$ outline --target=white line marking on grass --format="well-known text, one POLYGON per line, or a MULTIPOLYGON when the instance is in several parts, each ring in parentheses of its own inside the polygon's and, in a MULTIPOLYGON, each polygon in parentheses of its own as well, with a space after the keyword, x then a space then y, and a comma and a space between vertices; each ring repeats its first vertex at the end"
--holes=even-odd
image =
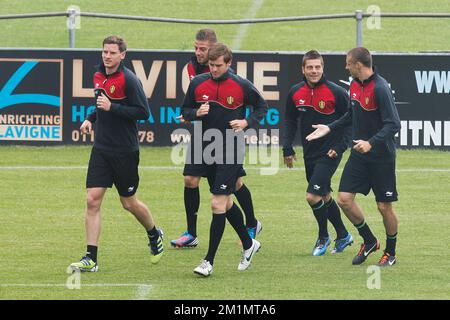
POLYGON ((136 291, 136 300, 145 300, 148 295, 150 292, 152 288, 152 285, 148 285, 144 284, 138 286, 136 291))
MULTIPOLYGON (((242 41, 246 34, 249 26, 249 24, 240 24, 237 35, 233 41, 232 48, 234 50, 239 50, 242 44, 242 41)), ((257 12, 262 6, 264 1, 262 0, 255 0, 252 5, 249 9, 245 16, 245 19, 250 19, 255 18, 257 12)))
MULTIPOLYGON (((140 294, 144 294, 147 295, 150 291, 153 285, 143 284, 111 283, 97 283, 95 284, 81 284, 81 287, 137 287, 140 294)), ((22 284, 0 284, 0 287, 39 287, 37 288, 46 287, 65 287, 66 289, 66 284, 42 284, 44 283, 38 284, 28 284, 24 283, 22 284)))
MULTIPOLYGON (((13 170, 87 170, 87 166, 0 166, 0 170, 6 170, 4 171, 13 170)), ((442 172, 450 172, 450 168, 434 169, 436 168, 411 168, 407 169, 397 169, 396 172, 415 172, 419 173, 442 172)), ((180 166, 140 166, 139 169, 144 170, 165 170, 182 171, 184 167, 180 166)), ((302 167, 298 168, 279 168, 276 170, 283 171, 302 171, 306 170, 302 167)), ((264 167, 246 166, 245 169, 250 171, 255 170, 267 169, 271 169, 271 167, 264 167)), ((342 168, 338 168, 337 171, 342 171, 342 168)))
MULTIPOLYGON (((116 283, 97 283, 95 284, 80 284, 80 287, 76 289, 80 289, 83 287, 101 287, 99 288, 106 287, 136 287, 135 300, 145 300, 154 286, 147 284, 116 283)), ((34 284, 22 283, 14 283, 12 284, 0 284, 0 288, 4 287, 5 288, 11 287, 20 288, 52 288, 56 287, 67 288, 67 284, 52 284, 38 283, 34 284)))

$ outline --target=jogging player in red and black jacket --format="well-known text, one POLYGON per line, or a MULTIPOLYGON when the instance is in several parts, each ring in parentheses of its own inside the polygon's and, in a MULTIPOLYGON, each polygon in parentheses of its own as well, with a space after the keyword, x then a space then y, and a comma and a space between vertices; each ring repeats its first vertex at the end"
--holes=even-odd
MULTIPOLYGON (((200 198, 199 185, 202 176, 206 176, 205 168, 192 162, 187 161, 183 170, 184 182, 184 200, 187 226, 187 230, 179 238, 171 240, 171 245, 178 248, 189 247, 196 247, 199 243, 197 235, 197 214, 200 204, 200 198)), ((209 73, 208 56, 208 52, 210 47, 218 41, 214 30, 210 29, 202 29, 197 32, 194 44, 195 54, 191 59, 187 66, 189 80, 193 80, 197 76, 205 73, 209 73)), ((251 237, 255 238, 262 228, 261 224, 255 217, 253 203, 251 193, 247 186, 244 183, 242 177, 246 175, 246 171, 242 168, 237 181, 234 194, 242 209, 245 215, 246 221, 246 227, 251 237)), ((191 141, 195 139, 194 132, 191 137, 191 141)), ((181 115, 179 119, 184 121, 181 115)))
POLYGON ((255 253, 259 250, 260 244, 257 240, 251 238, 245 227, 241 211, 237 205, 233 203, 231 195, 235 190, 237 180, 241 171, 245 150, 244 138, 242 130, 262 120, 267 112, 267 104, 261 95, 249 81, 229 71, 232 58, 231 50, 225 45, 218 43, 211 47, 208 54, 209 58, 210 73, 199 75, 192 80, 187 91, 182 107, 182 116, 189 121, 197 121, 202 124, 201 138, 198 143, 198 135, 191 146, 192 153, 191 160, 195 161, 197 165, 204 167, 208 180, 212 197, 211 204, 213 215, 211 224, 209 248, 205 258, 194 272, 203 276, 209 276, 212 272, 215 255, 223 234, 226 218, 230 222, 241 240, 243 248, 243 255, 237 269, 242 270, 247 269, 255 253), (245 118, 245 106, 251 106, 253 110, 249 117, 245 118), (210 135, 214 136, 212 143, 206 143, 210 135))
POLYGON ((158 263, 163 253, 162 231, 156 228, 154 220, 147 206, 137 198, 136 193, 139 183, 138 167, 139 161, 139 150, 137 125, 136 120, 146 120, 150 114, 146 96, 139 80, 130 70, 123 66, 122 61, 125 57, 126 51, 126 43, 121 37, 111 36, 103 40, 102 58, 103 62, 94 76, 96 108, 81 125, 80 130, 85 134, 90 132, 95 125, 95 139, 90 158, 86 180, 87 202, 85 221, 87 245, 87 251, 80 261, 69 265, 74 271, 81 271, 94 272, 98 271, 97 255, 101 226, 101 218, 100 214, 101 204, 107 189, 115 185, 119 194, 121 203, 124 208, 133 214, 146 231, 148 236, 152 263, 158 263))
POLYGON ((298 124, 300 122, 303 156, 308 184, 306 199, 312 210, 319 227, 318 237, 312 252, 313 256, 319 256, 324 255, 331 242, 327 226, 327 219, 333 224, 337 235, 332 253, 342 252, 345 248, 353 242, 352 236, 346 229, 342 221, 340 211, 336 203, 331 197, 331 179, 338 166, 349 143, 350 131, 345 129, 337 130, 330 135, 316 141, 307 141, 306 137, 315 130, 311 126, 317 123, 330 123, 338 119, 348 111, 349 100, 347 92, 341 87, 326 79, 323 73, 324 62, 322 56, 317 51, 311 50, 304 55, 302 63, 302 71, 305 79, 291 88, 287 98, 285 114, 285 135, 283 151, 284 161, 289 168, 293 168, 293 163, 296 159, 294 150, 292 146, 297 130, 298 124))
POLYGON ((356 193, 368 194, 371 188, 375 195, 378 209, 382 216, 387 238, 385 250, 378 264, 383 267, 393 265, 396 261, 396 245, 398 224, 396 215, 393 209, 392 202, 397 201, 396 178, 395 169, 396 147, 394 136, 401 129, 400 121, 391 90, 386 80, 379 75, 372 67, 372 56, 366 48, 358 47, 349 51, 346 58, 346 67, 354 79, 350 85, 351 109, 343 117, 328 125, 317 125, 315 131, 307 137, 308 141, 318 138, 347 126, 351 126, 353 131, 353 149, 343 171, 339 188, 338 203, 349 219, 355 226, 364 241, 360 250, 353 260, 353 265, 358 265, 364 262, 370 253, 374 252, 380 248, 380 242, 372 233, 366 222, 362 211, 355 201, 356 193))

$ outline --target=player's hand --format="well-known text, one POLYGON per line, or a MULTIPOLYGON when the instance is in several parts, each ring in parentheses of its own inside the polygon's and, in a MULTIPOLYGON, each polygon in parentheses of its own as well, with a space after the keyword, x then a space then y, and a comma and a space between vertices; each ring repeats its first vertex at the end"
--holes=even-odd
POLYGON ((290 156, 285 156, 284 159, 284 165, 285 163, 288 168, 293 168, 294 164, 295 161, 297 160, 296 155, 292 155, 290 156))
POLYGON ((88 120, 84 120, 84 121, 80 127, 80 131, 84 134, 90 134, 92 131, 92 123, 88 120))
POLYGON ((111 103, 107 96, 105 96, 103 92, 102 92, 100 96, 99 95, 97 99, 97 103, 96 103, 98 108, 103 110, 106 111, 110 111, 111 105, 111 103))
POLYGON ((177 117, 176 116, 176 120, 178 120, 182 123, 184 124, 188 124, 191 122, 189 121, 184 119, 183 115, 181 115, 177 117))
POLYGON ((314 131, 306 137, 306 140, 309 141, 315 140, 320 138, 326 135, 331 131, 329 127, 325 125, 320 124, 316 125, 313 125, 311 126, 317 130, 314 131))
POLYGON ((247 120, 243 119, 239 119, 241 120, 236 119, 229 122, 229 124, 235 132, 240 131, 244 129, 248 126, 248 124, 247 120))
POLYGON ((202 117, 208 114, 210 106, 208 101, 204 103, 203 103, 198 109, 196 113, 197 117, 202 117))
POLYGON ((327 152, 327 156, 331 158, 335 158, 338 157, 338 154, 335 150, 331 149, 327 152))
POLYGON ((363 154, 368 152, 370 151, 372 147, 370 143, 368 141, 362 140, 353 140, 353 145, 354 143, 353 149, 354 149, 358 152, 363 154))

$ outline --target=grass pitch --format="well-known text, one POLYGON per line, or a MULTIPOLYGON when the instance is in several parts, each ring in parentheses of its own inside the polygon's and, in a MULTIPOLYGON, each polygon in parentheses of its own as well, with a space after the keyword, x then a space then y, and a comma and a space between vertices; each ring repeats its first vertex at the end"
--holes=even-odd
MULTIPOLYGON (((84 183, 90 147, 0 147, 0 193, 2 197, 0 211, 0 250, 3 254, 0 264, 0 299, 262 299, 450 299, 450 283, 448 279, 449 258, 444 245, 450 242, 450 217, 446 203, 450 184, 449 152, 416 150, 412 151, 400 150, 397 157, 399 201, 394 205, 399 219, 398 262, 394 267, 381 270, 380 289, 369 289, 367 285, 373 274, 368 267, 378 261, 382 252, 375 252, 362 266, 352 266, 351 261, 362 242, 355 229, 344 216, 343 221, 356 239, 355 244, 340 254, 312 257, 311 252, 317 233, 316 223, 305 199, 306 182, 302 162, 297 162, 295 170, 282 169, 275 175, 263 176, 255 166, 246 166, 248 173, 245 181, 252 193, 257 217, 265 227, 258 238, 263 245, 248 271, 240 272, 236 271, 240 256, 237 236, 228 224, 216 258, 213 275, 206 279, 200 278, 192 272, 206 253, 211 215, 209 203, 210 197, 206 181, 201 182, 201 204, 198 221, 200 245, 196 248, 184 250, 170 248, 169 240, 179 236, 185 230, 182 167, 171 167, 170 148, 141 148, 141 182, 137 196, 150 206, 158 225, 165 230, 165 255, 158 265, 151 265, 145 232, 135 219, 121 207, 115 188, 108 191, 102 207, 102 232, 99 249, 100 272, 92 274, 81 274, 79 281, 66 273, 67 266, 81 257, 85 250, 84 227, 85 195, 84 183), (79 289, 68 289, 67 284, 73 287, 79 284, 79 289)), ((372 194, 367 197, 360 195, 356 198, 365 212, 367 221, 384 248, 385 240, 383 224, 372 194)), ((333 185, 336 191, 343 161, 334 178, 333 185)), ((330 235, 334 237, 334 231, 329 224, 330 235)))
MULTIPOLYGON (((232 49, 268 51, 307 51, 311 49, 322 51, 347 51, 356 45, 356 21, 352 18, 343 19, 251 24, 247 27, 247 32, 242 33, 241 25, 211 25, 156 23, 138 21, 116 20, 82 17, 80 27, 76 32, 76 48, 100 48, 103 39, 110 34, 119 34, 125 38, 132 49, 171 49, 192 50, 194 33, 202 27, 214 27, 221 41, 232 45, 241 34, 241 45, 232 49)), ((26 0, 16 1, 0 0, 0 15, 7 14, 66 11, 70 5, 77 5, 82 12, 108 13, 156 17, 182 18, 200 20, 230 20, 235 19, 281 17, 352 13, 356 10, 371 12, 369 6, 377 6, 381 12, 403 13, 407 12, 450 13, 450 2, 446 0, 420 1, 359 0, 353 1, 336 1, 332 0, 310 1, 288 0, 263 0, 260 7, 254 6, 256 0, 195 1, 173 0, 169 2, 160 0, 110 1, 106 6, 103 1, 81 0, 26 0)), ((447 18, 434 19, 428 18, 383 18, 376 25, 371 21, 363 20, 363 44, 372 51, 404 52, 433 51, 449 51, 448 41, 442 41, 450 38, 450 31, 447 18)), ((67 48, 69 44, 65 17, 8 20, 0 20, 0 36, 2 47, 34 47, 67 48)))

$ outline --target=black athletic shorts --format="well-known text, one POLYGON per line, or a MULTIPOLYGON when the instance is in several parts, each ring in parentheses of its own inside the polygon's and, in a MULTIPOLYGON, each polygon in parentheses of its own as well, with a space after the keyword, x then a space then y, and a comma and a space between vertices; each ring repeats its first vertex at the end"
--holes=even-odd
POLYGON ((86 180, 86 188, 100 187, 105 188, 111 188, 114 183, 120 196, 125 197, 129 197, 134 195, 138 189, 139 181, 138 169, 139 161, 139 151, 123 153, 113 153, 100 150, 96 148, 92 148, 86 180))
POLYGON ((306 176, 308 184, 307 192, 315 195, 324 196, 331 192, 332 192, 331 184, 331 180, 343 156, 340 156, 335 158, 331 158, 325 155, 313 161, 305 161, 305 166, 306 176))
MULTIPOLYGON (((208 165, 204 164, 185 164, 184 168, 183 173, 184 176, 205 177, 207 177, 207 173, 208 169, 207 170, 208 165)), ((242 166, 241 164, 241 168, 238 174, 238 177, 241 177, 246 176, 246 172, 242 166)))
POLYGON ((235 192, 236 186, 236 182, 240 175, 243 169, 241 164, 214 164, 206 166, 206 174, 210 188, 210 192, 215 195, 229 195, 235 192))
POLYGON ((371 188, 375 195, 377 202, 393 202, 398 200, 398 194, 396 188, 395 162, 369 162, 351 154, 344 168, 341 179, 339 188, 339 192, 358 193, 366 195, 370 192, 371 188))

